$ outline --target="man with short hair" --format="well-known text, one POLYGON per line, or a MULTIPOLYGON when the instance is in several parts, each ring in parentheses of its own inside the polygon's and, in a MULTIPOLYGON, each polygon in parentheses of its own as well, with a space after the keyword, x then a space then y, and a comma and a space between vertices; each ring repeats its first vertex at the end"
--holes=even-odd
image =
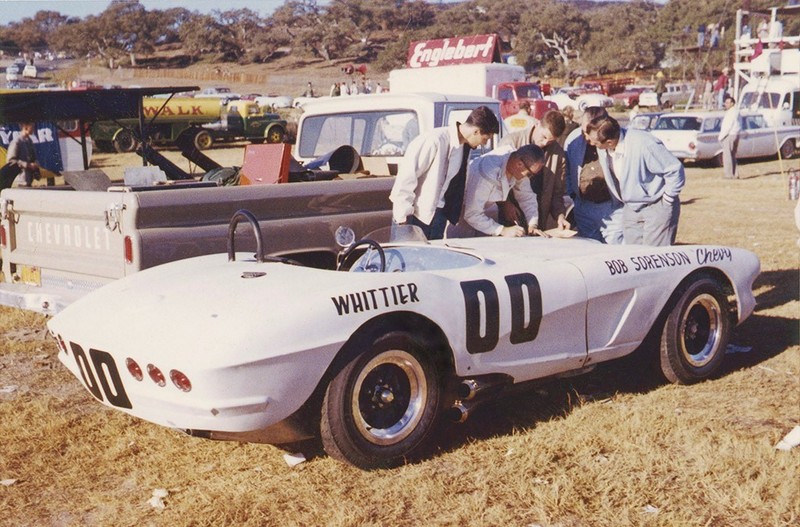
POLYGON ((495 149, 475 159, 469 164, 464 209, 464 213, 456 226, 448 231, 448 238, 483 236, 521 237, 527 234, 536 235, 544 235, 538 227, 538 207, 536 198, 527 179, 540 172, 544 165, 544 151, 535 145, 526 145, 516 149, 507 145, 495 149), (527 225, 519 224, 505 226, 497 221, 496 204, 505 200, 512 191, 527 220, 527 225))
POLYGON ((409 145, 399 168, 390 196, 393 206, 393 222, 400 225, 408 223, 420 227, 429 239, 442 239, 448 221, 452 224, 457 223, 462 211, 468 157, 471 150, 487 143, 493 135, 499 132, 499 121, 491 109, 485 106, 480 106, 472 111, 464 123, 457 122, 450 126, 436 128, 426 133, 418 135, 409 145))
POLYGON ((722 157, 724 173, 724 178, 729 179, 738 179, 738 166, 736 157, 738 148, 739 138, 741 127, 739 120, 739 113, 734 98, 730 95, 724 96, 724 103, 725 113, 721 123, 718 139, 722 146, 722 157))
POLYGON ((523 101, 519 103, 519 108, 518 112, 508 117, 504 120, 504 124, 508 132, 513 132, 525 129, 536 124, 536 119, 531 116, 531 104, 527 101, 523 101))
POLYGON ((589 143, 597 148, 601 166, 610 192, 623 203, 623 236, 625 244, 633 244, 662 246, 674 244, 680 213, 679 195, 685 183, 684 165, 654 136, 648 132, 633 129, 623 130, 615 119, 609 116, 592 120, 587 127, 587 138, 589 143))
MULTIPOLYGON (((541 148, 545 154, 545 166, 538 174, 530 179, 531 187, 537 196, 539 216, 539 226, 543 231, 552 228, 569 229, 570 225, 566 218, 566 208, 563 197, 566 193, 566 154, 557 141, 564 131, 566 124, 563 114, 556 109, 546 112, 539 123, 524 130, 509 134, 501 140, 500 146, 509 145, 516 149, 528 144, 533 144, 541 148)), ((501 220, 505 223, 519 223, 527 219, 521 218, 522 212, 512 203, 506 202, 498 205, 501 212, 501 220)))

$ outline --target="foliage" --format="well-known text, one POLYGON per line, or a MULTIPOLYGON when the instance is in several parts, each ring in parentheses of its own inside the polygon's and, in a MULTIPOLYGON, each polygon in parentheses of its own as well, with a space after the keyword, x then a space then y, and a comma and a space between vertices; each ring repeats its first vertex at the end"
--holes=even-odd
MULTIPOLYGON (((316 0, 286 0, 270 17, 262 18, 250 9, 217 10, 207 15, 181 8, 149 11, 137 0, 113 0, 102 14, 81 19, 69 18, 52 11, 41 11, 34 17, 0 27, 0 49, 16 54, 51 49, 79 56, 100 56, 112 63, 149 53, 162 44, 178 44, 196 60, 206 59, 245 63, 264 62, 289 52, 297 59, 367 61, 382 72, 404 64, 409 41, 487 33, 499 33, 505 52, 510 52, 532 73, 570 75, 656 68, 666 59, 675 63, 675 75, 716 71, 729 64, 736 10, 741 4, 734 0, 670 0, 663 5, 652 0, 634 0, 627 2, 593 2, 586 0, 471 0, 455 3, 437 3, 421 0, 331 0, 323 6, 316 0), (696 28, 700 24, 720 24, 727 29, 719 48, 694 55, 679 51, 696 43, 696 28)), ((784 34, 800 34, 800 16, 784 21, 784 34)), ((769 8, 776 0, 749 0, 750 9, 769 8)))

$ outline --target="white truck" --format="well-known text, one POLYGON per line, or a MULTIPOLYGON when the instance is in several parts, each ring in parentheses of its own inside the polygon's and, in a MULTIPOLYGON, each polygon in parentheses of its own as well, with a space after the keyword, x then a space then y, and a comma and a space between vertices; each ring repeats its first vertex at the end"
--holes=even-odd
MULTIPOLYGON (((333 269, 339 249, 335 234, 340 227, 350 227, 358 238, 391 222, 390 191, 404 144, 419 133, 466 117, 473 108, 485 104, 499 111, 496 99, 436 95, 342 97, 326 103, 309 104, 299 124, 296 148, 298 159, 309 161, 349 144, 363 154, 373 174, 388 177, 350 178, 323 181, 310 177, 290 183, 241 186, 218 186, 206 180, 147 187, 112 186, 103 191, 75 190, 71 187, 10 188, 0 192, 0 256, 3 265, 0 280, 0 304, 52 315, 93 289, 117 279, 163 263, 199 255, 226 252, 230 219, 238 209, 249 209, 258 219, 267 254, 287 258, 317 267, 333 269)), ((246 232, 242 248, 253 245, 253 236, 246 232)))
POLYGON ((474 108, 484 105, 492 109, 500 120, 499 101, 488 97, 461 95, 446 95, 435 93, 393 93, 326 98, 309 102, 303 106, 304 112, 298 123, 297 139, 293 151, 294 158, 300 162, 311 163, 343 145, 349 145, 359 154, 363 168, 373 174, 395 174, 410 141, 418 135, 436 127, 449 125, 457 121, 463 123, 474 108))
POLYGON ((389 74, 389 85, 391 93, 410 93, 415 92, 445 90, 449 93, 466 95, 485 96, 499 100, 501 104, 500 114, 503 119, 518 112, 520 102, 527 101, 531 104, 532 116, 540 119, 547 110, 559 108, 554 102, 544 100, 540 86, 526 80, 526 72, 522 66, 503 63, 472 63, 416 68, 412 67, 392 70, 389 74))

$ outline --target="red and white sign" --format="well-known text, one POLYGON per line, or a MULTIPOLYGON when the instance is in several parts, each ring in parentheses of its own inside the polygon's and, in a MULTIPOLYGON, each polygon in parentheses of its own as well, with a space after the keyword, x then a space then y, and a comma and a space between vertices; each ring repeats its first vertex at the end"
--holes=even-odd
POLYGON ((440 39, 421 41, 415 41, 410 44, 407 62, 408 68, 420 68, 459 64, 500 62, 498 42, 498 36, 493 34, 440 39))

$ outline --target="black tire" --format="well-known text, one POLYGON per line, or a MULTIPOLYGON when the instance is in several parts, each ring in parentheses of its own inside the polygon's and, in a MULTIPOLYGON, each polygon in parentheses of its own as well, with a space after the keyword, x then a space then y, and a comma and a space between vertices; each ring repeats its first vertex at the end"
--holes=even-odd
POLYGON ((350 360, 336 375, 327 387, 322 406, 321 421, 321 437, 324 450, 332 457, 352 464, 363 469, 386 468, 396 466, 417 455, 429 444, 439 419, 443 388, 442 379, 429 350, 422 350, 415 346, 409 335, 404 333, 393 333, 377 339, 368 350, 350 360))
POLYGON ((660 364, 662 373, 671 382, 679 384, 690 384, 706 379, 715 373, 722 363, 726 349, 732 324, 727 297, 717 281, 708 277, 699 277, 693 281, 685 283, 678 289, 673 297, 677 299, 665 322, 661 335, 660 350, 660 364))
POLYGON ((781 146, 780 150, 781 158, 786 159, 792 159, 796 154, 796 147, 794 139, 789 139, 781 146))
POLYGON ((286 130, 281 126, 277 125, 269 128, 265 133, 265 139, 267 143, 273 144, 282 143, 286 136, 286 130))
POLYGON ((113 140, 113 146, 117 153, 126 153, 135 151, 138 144, 138 142, 132 132, 123 129, 117 133, 113 140))
POLYGON ((194 134, 193 139, 193 145, 199 150, 205 150, 211 147, 213 143, 213 138, 209 132, 205 130, 199 130, 194 134))
POLYGON ((723 159, 723 154, 719 152, 712 160, 712 166, 719 168, 723 167, 724 166, 723 159))

